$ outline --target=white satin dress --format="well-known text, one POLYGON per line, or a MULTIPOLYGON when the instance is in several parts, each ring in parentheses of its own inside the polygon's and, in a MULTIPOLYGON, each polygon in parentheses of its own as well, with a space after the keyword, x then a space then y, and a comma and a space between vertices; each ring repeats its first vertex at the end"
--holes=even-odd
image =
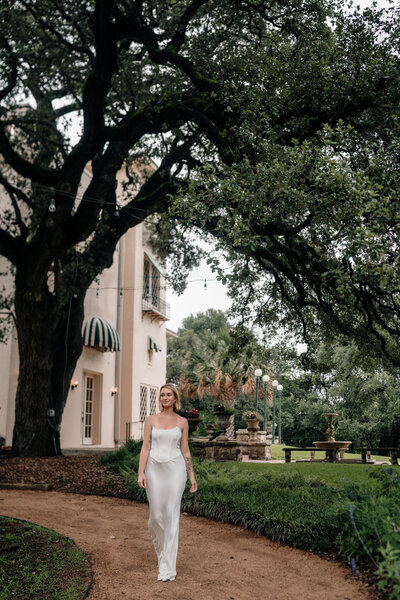
POLYGON ((176 561, 178 546, 180 509, 182 496, 187 478, 185 463, 180 447, 182 433, 180 428, 160 429, 152 427, 151 440, 151 449, 145 469, 146 483, 146 491, 150 511, 148 525, 149 530, 158 559, 158 580, 166 581, 176 579, 176 561))

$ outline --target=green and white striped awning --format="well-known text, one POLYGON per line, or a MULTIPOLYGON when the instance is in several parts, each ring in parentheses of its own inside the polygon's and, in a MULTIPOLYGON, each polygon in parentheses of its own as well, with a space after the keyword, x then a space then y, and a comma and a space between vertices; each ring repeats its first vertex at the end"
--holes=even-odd
POLYGON ((148 341, 148 348, 149 350, 153 350, 156 352, 161 352, 162 350, 161 345, 153 338, 149 336, 148 341))
POLYGON ((113 326, 104 319, 97 317, 93 317, 85 324, 83 332, 83 345, 91 347, 96 347, 103 348, 107 351, 120 351, 120 341, 119 334, 113 326))

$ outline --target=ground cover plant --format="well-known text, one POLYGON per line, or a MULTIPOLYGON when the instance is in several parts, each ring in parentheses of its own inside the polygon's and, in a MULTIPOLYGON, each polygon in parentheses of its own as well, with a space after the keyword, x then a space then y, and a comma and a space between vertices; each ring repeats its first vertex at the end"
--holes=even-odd
POLYGON ((397 600, 400 596, 400 470, 396 468, 382 468, 369 471, 369 479, 374 485, 366 486, 359 482, 348 484, 342 491, 341 495, 342 501, 339 515, 340 533, 337 539, 341 552, 349 558, 353 570, 357 571, 358 563, 364 564, 368 561, 373 564, 380 579, 378 587, 387 591, 389 599, 397 600))
POLYGON ((39 598, 43 600, 80 600, 85 597, 85 593, 90 583, 92 575, 91 566, 87 557, 76 545, 72 540, 56 532, 37 525, 11 518, 0 516, 0 600, 31 600, 39 598))
MULTIPOLYGON (((199 487, 198 493, 190 495, 186 489, 182 502, 182 511, 238 525, 276 541, 318 553, 334 553, 349 560, 353 570, 357 571, 360 564, 365 569, 371 560, 375 574, 380 577, 380 587, 393 599, 399 597, 400 538, 398 534, 399 508, 395 515, 391 507, 400 500, 398 468, 378 465, 312 463, 267 464, 227 462, 219 463, 194 457, 196 477, 199 487), (377 529, 376 522, 378 518, 382 525, 377 529)), ((102 457, 102 462, 126 477, 132 499, 146 501, 145 491, 137 487, 138 452, 141 445, 134 444, 102 457)))

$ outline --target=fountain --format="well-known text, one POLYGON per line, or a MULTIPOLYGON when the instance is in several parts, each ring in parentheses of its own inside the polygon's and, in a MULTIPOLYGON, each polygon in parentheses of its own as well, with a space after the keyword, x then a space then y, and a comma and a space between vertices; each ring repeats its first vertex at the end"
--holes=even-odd
POLYGON ((339 450, 342 451, 346 450, 350 445, 352 441, 339 441, 335 440, 333 436, 334 430, 333 419, 339 414, 335 413, 322 413, 328 420, 328 441, 317 441, 313 442, 314 446, 319 449, 326 449, 326 459, 332 458, 337 461, 337 454, 339 450))

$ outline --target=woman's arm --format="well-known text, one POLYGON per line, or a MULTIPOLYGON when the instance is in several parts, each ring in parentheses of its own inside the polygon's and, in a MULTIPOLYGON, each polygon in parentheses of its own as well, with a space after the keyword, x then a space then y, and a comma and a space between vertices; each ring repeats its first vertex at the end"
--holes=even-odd
POLYGON ((197 491, 197 483, 195 479, 194 472, 191 459, 191 456, 188 444, 188 421, 184 418, 183 428, 181 442, 181 451, 185 461, 186 468, 191 484, 190 492, 193 493, 197 491))
POLYGON ((147 462, 150 451, 151 445, 151 418, 149 415, 145 420, 144 428, 142 449, 141 449, 139 462, 138 475, 138 483, 141 488, 146 488, 146 478, 144 472, 147 462))

